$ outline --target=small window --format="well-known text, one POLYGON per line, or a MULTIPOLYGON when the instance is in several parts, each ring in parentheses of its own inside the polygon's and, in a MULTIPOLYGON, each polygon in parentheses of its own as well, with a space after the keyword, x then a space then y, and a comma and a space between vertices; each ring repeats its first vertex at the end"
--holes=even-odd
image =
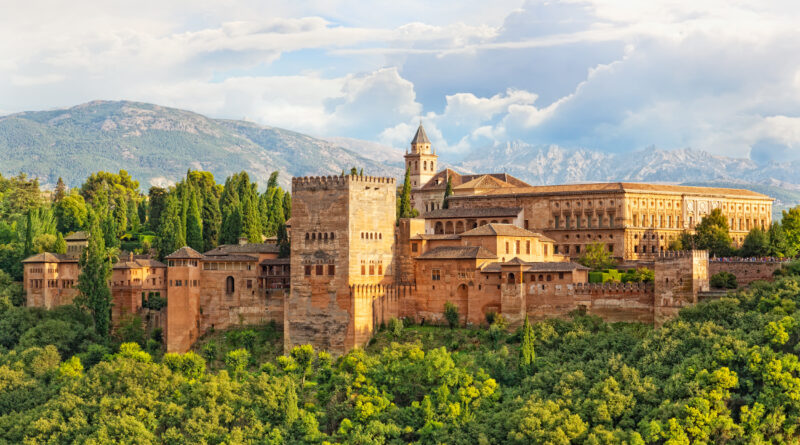
POLYGON ((361 276, 366 275, 366 267, 363 263, 361 266, 361 276))
POLYGON ((304 272, 305 276, 310 276, 311 274, 311 267, 310 265, 306 265, 304 268, 304 272))
POLYGON ((247 279, 246 284, 247 289, 251 289, 252 287, 252 280, 248 280, 247 279))
POLYGON ((415 253, 418 252, 418 244, 416 243, 412 243, 411 246, 411 251, 415 253))
POLYGON ((323 275, 324 271, 324 269, 323 265, 317 265, 316 268, 316 275, 320 276, 323 275))
POLYGON ((563 272, 559 272, 559 279, 562 280, 564 279, 564 274, 563 272))
POLYGON ((546 277, 547 282, 548 281, 552 281, 552 275, 548 274, 546 277))
POLYGON ((235 289, 235 285, 233 276, 228 276, 226 279, 226 294, 230 294, 234 293, 235 289))
POLYGON ((328 265, 328 275, 335 275, 335 265, 331 264, 332 265, 328 265))
MULTIPOLYGON (((526 254, 530 254, 531 252, 531 244, 529 240, 527 241, 526 242, 526 254)), ((546 255, 546 250, 545 252, 546 255)), ((544 248, 546 249, 546 247, 544 248)))
POLYGON ((382 265, 380 263, 378 266, 378 275, 382 275, 383 273, 382 269, 382 265))
POLYGON ((432 281, 439 281, 441 277, 441 273, 440 269, 432 269, 431 273, 431 277, 432 281))

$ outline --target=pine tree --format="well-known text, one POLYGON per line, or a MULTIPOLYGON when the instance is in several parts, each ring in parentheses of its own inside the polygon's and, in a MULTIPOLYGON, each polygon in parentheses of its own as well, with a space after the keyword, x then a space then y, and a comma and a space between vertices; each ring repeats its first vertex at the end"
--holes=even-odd
POLYGON ((522 340, 519 359, 519 371, 522 378, 533 375, 535 368, 535 354, 534 347, 535 335, 532 327, 529 322, 527 315, 526 315, 522 329, 522 340))
POLYGON ((448 199, 453 193, 452 185, 452 181, 450 176, 448 176, 448 178, 444 195, 443 201, 442 208, 445 209, 449 208, 449 203, 448 199))
POLYGON ((194 249, 198 251, 203 251, 204 243, 200 211, 198 207, 196 196, 190 196, 188 200, 188 207, 186 219, 186 244, 194 249))
POLYGON ((277 241, 279 248, 279 258, 286 258, 290 256, 291 247, 290 246, 290 241, 288 237, 288 233, 285 224, 281 224, 278 228, 277 235, 277 241))
POLYGON ((291 195, 289 192, 285 192, 283 196, 283 210, 285 219, 288 220, 290 217, 291 219, 292 201, 291 195))
POLYGON ((60 231, 57 235, 57 236, 56 240, 53 246, 54 253, 61 254, 65 254, 67 249, 67 246, 64 238, 60 231))
POLYGON ((399 206, 398 211, 398 218, 409 218, 413 216, 412 211, 410 199, 411 186, 410 183, 410 173, 409 169, 406 169, 404 184, 401 193, 399 206))
POLYGON ((132 232, 137 233, 140 227, 140 221, 139 216, 138 207, 137 203, 132 199, 126 206, 127 212, 127 216, 128 226, 132 232))
POLYGON ((58 177, 57 183, 54 194, 53 201, 57 203, 59 202, 66 196, 67 190, 66 186, 61 177, 58 177))
POLYGON ((164 210, 161 216, 161 226, 159 234, 158 246, 159 254, 162 259, 178 249, 186 245, 186 240, 182 235, 180 227, 181 223, 180 219, 181 207, 177 197, 173 194, 169 194, 167 198, 164 210))
POLYGON ((107 339, 110 331, 111 293, 107 283, 111 273, 111 265, 107 260, 106 249, 97 215, 90 214, 88 246, 84 250, 80 259, 81 272, 78 278, 77 287, 80 293, 78 304, 88 308, 94 320, 96 333, 102 338, 107 339))

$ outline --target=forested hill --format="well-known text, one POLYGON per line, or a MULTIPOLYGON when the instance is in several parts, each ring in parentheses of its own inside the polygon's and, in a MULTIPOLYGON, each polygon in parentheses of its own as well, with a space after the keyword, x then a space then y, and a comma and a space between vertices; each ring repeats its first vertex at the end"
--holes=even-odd
POLYGON ((257 125, 249 122, 211 119, 192 112, 143 103, 124 101, 95 101, 67 109, 27 112, 0 117, 0 174, 8 175, 22 172, 40 178, 40 183, 54 185, 60 176, 69 186, 79 186, 88 175, 97 171, 115 171, 125 169, 146 187, 180 179, 190 169, 209 171, 221 179, 245 169, 257 182, 266 183, 272 171, 280 171, 285 186, 294 175, 334 175, 355 165, 374 175, 402 176, 402 167, 384 164, 330 142, 282 129, 257 125))

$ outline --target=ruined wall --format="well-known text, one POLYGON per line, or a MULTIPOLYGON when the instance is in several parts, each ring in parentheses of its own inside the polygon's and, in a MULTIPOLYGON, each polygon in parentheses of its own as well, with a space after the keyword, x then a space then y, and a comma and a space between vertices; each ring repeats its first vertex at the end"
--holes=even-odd
POLYGON ((745 286, 757 280, 772 280, 774 271, 780 269, 784 263, 780 261, 712 261, 709 261, 709 276, 725 271, 731 273, 736 276, 738 285, 745 286))
POLYGON ((597 315, 609 322, 616 322, 620 321, 649 323, 653 323, 653 305, 654 297, 653 286, 642 283, 627 283, 623 284, 613 283, 599 284, 577 283, 568 283, 564 284, 532 284, 527 287, 527 312, 530 319, 541 320, 556 317, 565 317, 572 311, 580 309, 585 310, 588 314, 597 315))

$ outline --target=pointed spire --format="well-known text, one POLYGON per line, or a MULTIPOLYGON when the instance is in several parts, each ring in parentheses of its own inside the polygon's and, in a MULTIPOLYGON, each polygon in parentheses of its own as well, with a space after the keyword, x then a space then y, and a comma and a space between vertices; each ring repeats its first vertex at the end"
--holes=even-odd
POLYGON ((411 142, 411 144, 430 144, 430 140, 428 138, 422 125, 421 120, 418 129, 414 137, 411 142))

